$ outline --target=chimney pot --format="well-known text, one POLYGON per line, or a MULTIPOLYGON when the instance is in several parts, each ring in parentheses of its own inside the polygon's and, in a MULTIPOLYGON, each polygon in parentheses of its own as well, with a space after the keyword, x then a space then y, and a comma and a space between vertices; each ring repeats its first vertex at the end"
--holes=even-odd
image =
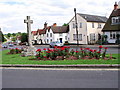
POLYGON ((114 5, 114 10, 118 9, 118 5, 116 1, 114 5))
POLYGON ((53 26, 57 26, 56 22, 55 24, 54 22, 53 26))
POLYGON ((47 23, 45 21, 44 28, 47 28, 47 23))

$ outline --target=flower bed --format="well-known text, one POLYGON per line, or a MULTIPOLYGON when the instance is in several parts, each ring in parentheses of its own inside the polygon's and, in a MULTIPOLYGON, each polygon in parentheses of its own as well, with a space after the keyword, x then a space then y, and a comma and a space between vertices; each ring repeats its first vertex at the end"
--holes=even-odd
POLYGON ((19 54, 24 50, 16 48, 14 48, 16 49, 13 48, 9 50, 11 51, 6 54, 19 54))
POLYGON ((107 60, 115 58, 113 57, 112 57, 111 53, 110 56, 106 56, 107 49, 109 48, 101 46, 100 47, 99 45, 98 50, 94 50, 89 48, 81 48, 77 51, 76 51, 72 49, 71 51, 69 46, 59 47, 55 46, 54 49, 51 49, 47 48, 49 49, 44 48, 43 50, 39 49, 35 52, 37 52, 35 59, 40 60, 76 60, 81 59, 90 60, 95 59, 97 60, 102 59, 107 60))

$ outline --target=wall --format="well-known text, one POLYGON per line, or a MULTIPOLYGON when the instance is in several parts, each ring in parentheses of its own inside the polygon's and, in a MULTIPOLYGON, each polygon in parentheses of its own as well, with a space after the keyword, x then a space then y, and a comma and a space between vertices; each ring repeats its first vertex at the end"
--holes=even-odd
POLYGON ((89 42, 93 43, 91 42, 95 43, 98 39, 98 33, 102 35, 103 34, 102 30, 105 24, 106 23, 99 23, 101 24, 101 28, 98 28, 98 22, 94 22, 94 29, 93 27, 92 29, 92 24, 93 22, 87 22, 87 30, 88 42, 89 42), (91 33, 95 33, 95 41, 90 41, 90 34, 93 34, 91 33))
MULTIPOLYGON (((87 44, 87 26, 86 22, 87 24, 86 20, 77 14, 77 18, 78 28, 78 34, 82 34, 82 41, 79 41, 79 44, 87 44), (82 24, 82 28, 80 28, 80 21, 82 24)), ((77 41, 75 40, 73 40, 73 34, 76 34, 76 28, 73 28, 73 23, 75 23, 75 18, 74 18, 70 21, 69 25, 69 29, 68 38, 69 43, 77 43, 77 41)))

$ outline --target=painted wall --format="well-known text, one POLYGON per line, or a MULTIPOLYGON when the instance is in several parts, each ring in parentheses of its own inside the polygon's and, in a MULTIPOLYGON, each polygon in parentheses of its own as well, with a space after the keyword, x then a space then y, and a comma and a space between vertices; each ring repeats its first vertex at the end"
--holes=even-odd
POLYGON ((60 33, 62 34, 57 33, 53 33, 53 32, 50 28, 49 33, 47 29, 46 34, 46 41, 48 45, 50 42, 56 41, 60 41, 60 38, 62 38, 62 41, 63 43, 68 40, 66 39, 67 33, 60 33), (52 34, 52 37, 49 35, 52 34), (48 37, 47 35, 48 33, 48 37))
MULTIPOLYGON (((82 34, 82 41, 79 41, 79 44, 87 44, 87 24, 86 20, 81 17, 82 16, 77 15, 78 31, 78 34, 82 34), (82 23, 82 28, 80 28, 80 23, 82 23)), ((69 26, 69 30, 68 37, 69 43, 77 43, 77 41, 72 39, 75 39, 73 38, 73 34, 76 34, 76 28, 73 28, 73 23, 75 23, 75 18, 74 18, 70 21, 69 26)))
POLYGON ((98 34, 102 34, 101 35, 103 34, 102 30, 105 24, 106 23, 102 23, 92 22, 87 22, 87 30, 88 42, 91 43, 95 43, 98 39, 98 34), (90 38, 90 34, 95 34, 95 41, 91 41, 90 38), (98 27, 98 24, 101 24, 101 28, 98 27), (92 23, 94 23, 94 28, 92 27, 92 23))

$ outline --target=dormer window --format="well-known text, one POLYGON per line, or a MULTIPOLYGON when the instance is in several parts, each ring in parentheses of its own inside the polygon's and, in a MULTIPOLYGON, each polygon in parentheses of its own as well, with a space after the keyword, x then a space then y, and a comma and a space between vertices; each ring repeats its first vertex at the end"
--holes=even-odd
POLYGON ((118 17, 112 17, 112 24, 111 22, 112 25, 119 24, 120 24, 120 16, 118 17))

